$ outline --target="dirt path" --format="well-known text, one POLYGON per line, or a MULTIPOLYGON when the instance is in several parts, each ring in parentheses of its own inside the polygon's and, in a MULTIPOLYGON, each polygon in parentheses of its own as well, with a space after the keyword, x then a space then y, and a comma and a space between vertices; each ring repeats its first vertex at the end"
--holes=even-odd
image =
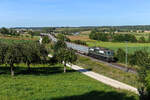
POLYGON ((118 89, 122 89, 134 92, 134 93, 138 94, 138 90, 134 87, 130 86, 126 84, 115 80, 102 75, 96 73, 91 71, 89 71, 81 67, 75 65, 71 65, 67 64, 67 66, 84 74, 85 75, 86 75, 103 83, 116 88, 118 89))

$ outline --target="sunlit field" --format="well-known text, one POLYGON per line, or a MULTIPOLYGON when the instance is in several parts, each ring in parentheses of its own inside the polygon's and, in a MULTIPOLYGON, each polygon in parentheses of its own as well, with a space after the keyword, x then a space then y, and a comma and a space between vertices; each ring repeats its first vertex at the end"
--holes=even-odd
POLYGON ((67 73, 63 73, 63 66, 58 64, 59 65, 32 65, 30 72, 28 72, 26 66, 22 64, 17 66, 15 70, 15 77, 11 77, 9 72, 9 68, 4 66, 5 67, 0 67, 0 89, 1 87, 0 94, 0 100, 101 100, 137 100, 138 96, 133 93, 121 90, 118 90, 111 87, 103 84, 80 73, 70 69, 67 70, 67 73))

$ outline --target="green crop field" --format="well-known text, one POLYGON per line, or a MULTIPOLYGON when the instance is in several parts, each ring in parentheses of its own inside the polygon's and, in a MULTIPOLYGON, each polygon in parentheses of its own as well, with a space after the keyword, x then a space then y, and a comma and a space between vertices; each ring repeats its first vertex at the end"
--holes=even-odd
POLYGON ((78 72, 74 71, 70 69, 67 70, 67 73, 63 73, 63 66, 61 65, 32 65, 31 70, 30 72, 27 72, 26 66, 22 65, 17 65, 16 69, 15 70, 15 77, 11 77, 9 71, 10 70, 6 67, 0 67, 0 95, 0 100, 138 100, 138 96, 136 94, 122 90, 112 88, 112 87, 105 85, 78 72), (18 66, 23 66, 21 67, 18 66))

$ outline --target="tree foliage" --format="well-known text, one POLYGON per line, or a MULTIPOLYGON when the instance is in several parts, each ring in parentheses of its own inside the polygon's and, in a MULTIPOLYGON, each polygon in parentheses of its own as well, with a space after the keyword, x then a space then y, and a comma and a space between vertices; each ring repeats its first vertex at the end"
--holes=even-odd
POLYGON ((4 43, 1 43, 0 41, 0 64, 4 64, 5 62, 4 63, 5 59, 5 55, 8 49, 8 44, 4 43))
POLYGON ((126 41, 133 42, 137 42, 137 40, 135 36, 131 34, 115 34, 113 37, 113 41, 118 42, 122 42, 126 41))
POLYGON ((44 36, 42 40, 43 45, 44 44, 47 44, 51 42, 51 41, 48 36, 44 36))
POLYGON ((103 41, 107 41, 120 42, 128 41, 131 42, 137 42, 137 40, 135 36, 131 34, 114 34, 114 31, 112 30, 111 29, 109 33, 99 31, 99 30, 96 29, 92 31, 89 36, 90 38, 91 39, 103 41))
POLYGON ((108 41, 108 36, 107 38, 108 34, 100 32, 96 31, 98 30, 93 30, 90 34, 89 36, 91 40, 92 39, 102 41, 108 41))
POLYGON ((138 90, 140 95, 139 98, 141 100, 149 100, 150 98, 150 86, 149 88, 150 81, 149 81, 150 79, 149 74, 150 76, 149 72, 150 74, 149 68, 150 70, 149 65, 150 67, 150 59, 147 52, 143 50, 144 51, 139 50, 141 51, 136 51, 135 53, 131 55, 129 59, 129 63, 132 65, 136 65, 140 66, 137 72, 138 72, 139 79, 138 77, 139 85, 138 90))
POLYGON ((72 63, 76 61, 77 59, 77 57, 74 51, 75 50, 64 48, 62 48, 58 50, 54 55, 54 56, 58 61, 59 63, 63 63, 64 65, 64 74, 66 71, 66 64, 68 63, 72 63))
POLYGON ((48 53, 44 45, 40 45, 39 43, 16 43, 8 44, 0 43, 1 47, 0 45, 0 59, 1 57, 0 62, 2 64, 9 64, 9 65, 11 69, 11 75, 14 76, 14 66, 15 68, 14 64, 25 63, 28 65, 28 69, 29 68, 31 63, 44 63, 44 61, 45 61, 48 54, 48 53))
POLYGON ((125 62, 125 58, 126 54, 124 50, 120 48, 117 50, 116 57, 119 61, 120 62, 125 62))
POLYGON ((141 36, 143 37, 140 37, 138 41, 141 43, 145 43, 146 41, 145 37, 141 36))
POLYGON ((19 35, 16 31, 17 30, 12 29, 8 29, 4 27, 0 29, 0 33, 4 35, 16 35, 14 36, 19 35))
POLYGON ((63 63, 64 65, 64 72, 66 72, 66 64, 68 63, 72 63, 76 61, 77 59, 77 55, 76 55, 74 50, 72 49, 68 49, 65 42, 60 40, 54 45, 54 58, 58 60, 57 61, 60 63, 63 63))
POLYGON ((21 62, 23 57, 22 54, 21 50, 22 52, 22 48, 20 44, 12 44, 8 46, 8 49, 5 55, 5 63, 9 64, 11 69, 11 75, 14 76, 14 64, 17 64, 21 62))
POLYGON ((61 40, 58 40, 54 45, 54 50, 56 53, 59 49, 63 48, 67 48, 67 46, 65 42, 61 40))

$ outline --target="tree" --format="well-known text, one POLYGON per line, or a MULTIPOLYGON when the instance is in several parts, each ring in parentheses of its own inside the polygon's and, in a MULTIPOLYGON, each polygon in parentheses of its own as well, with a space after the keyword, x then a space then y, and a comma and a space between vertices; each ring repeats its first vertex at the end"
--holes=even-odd
POLYGON ((55 56, 58 61, 59 62, 64 64, 64 73, 66 73, 66 64, 68 63, 72 63, 76 61, 77 59, 77 57, 75 53, 72 49, 62 48, 58 50, 54 55, 54 58, 55 56))
POLYGON ((29 72, 30 70, 30 64, 33 63, 40 63, 41 61, 45 61, 48 54, 48 53, 44 45, 40 45, 39 43, 33 43, 35 42, 31 43, 24 43, 23 46, 23 62, 27 64, 29 72))
POLYGON ((28 34, 32 35, 30 36, 33 37, 34 33, 33 31, 28 31, 28 34))
POLYGON ((139 42, 141 43, 145 43, 146 42, 145 37, 144 38, 143 36, 139 38, 139 42))
POLYGON ((43 45, 44 44, 47 44, 51 42, 51 41, 48 36, 44 36, 42 40, 43 45))
POLYGON ((21 34, 17 33, 17 31, 13 29, 9 29, 9 35, 19 36, 21 34))
POLYGON ((9 30, 8 29, 3 27, 3 28, 0 29, 0 33, 5 34, 3 35, 8 35, 9 34, 9 30))
MULTIPOLYGON (((131 66, 132 68, 135 64, 136 66, 136 58, 135 60, 136 56, 134 54, 130 54, 132 55, 129 55, 128 59, 129 57, 129 63, 131 66)), ((129 68, 128 67, 128 69, 129 69, 129 68)))
POLYGON ((8 44, 2 43, 0 43, 0 64, 4 64, 5 58, 6 53, 8 49, 8 44))
POLYGON ((27 64, 28 68, 29 71, 30 69, 30 64, 33 63, 40 61, 40 58, 37 52, 39 50, 35 50, 37 49, 36 44, 32 43, 24 43, 23 46, 23 52, 22 50, 23 58, 23 62, 27 64))
POLYGON ((150 71, 148 71, 147 74, 146 79, 145 77, 146 83, 146 88, 147 86, 146 91, 147 89, 146 94, 146 99, 149 100, 150 100, 150 71))
POLYGON ((148 65, 149 61, 148 56, 148 52, 147 52, 144 50, 141 50, 134 52, 134 59, 136 60, 135 63, 135 64, 139 66, 143 66, 143 64, 146 65, 148 65))
POLYGON ((59 49, 63 48, 67 48, 67 46, 65 42, 61 40, 58 40, 54 45, 54 50, 56 53, 59 49))
POLYGON ((92 39, 102 41, 108 41, 108 34, 107 34, 103 32, 104 33, 97 31, 99 30, 93 30, 90 34, 89 36, 91 40, 92 39))
POLYGON ((120 63, 121 62, 125 62, 125 58, 126 54, 124 50, 120 48, 117 50, 117 52, 116 56, 120 63))
POLYGON ((134 56, 135 62, 133 63, 137 65, 140 66, 138 70, 137 70, 139 78, 138 77, 139 85, 138 90, 140 95, 139 98, 141 100, 149 100, 150 98, 150 91, 149 87, 150 81, 149 82, 150 78, 149 75, 150 75, 149 73, 150 59, 147 52, 145 51, 139 50, 141 51, 136 51, 134 54, 134 56))
POLYGON ((15 62, 16 64, 21 62, 23 57, 22 54, 21 49, 22 51, 22 48, 20 44, 11 44, 13 45, 9 45, 8 48, 8 49, 5 56, 5 63, 9 64, 11 69, 11 76, 14 76, 14 66, 15 62))
POLYGON ((148 36, 148 43, 150 43, 150 33, 148 36))

